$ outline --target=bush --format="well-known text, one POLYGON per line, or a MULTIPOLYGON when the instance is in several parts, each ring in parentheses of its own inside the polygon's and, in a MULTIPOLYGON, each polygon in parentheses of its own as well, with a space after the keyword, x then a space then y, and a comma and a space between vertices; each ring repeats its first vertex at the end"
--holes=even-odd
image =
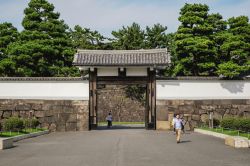
POLYGON ((33 118, 34 119, 25 119, 23 120, 24 124, 24 127, 27 128, 35 128, 39 125, 39 121, 37 119, 33 118))
POLYGON ((237 130, 250 131, 250 118, 226 118, 222 120, 221 123, 221 127, 226 128, 235 129, 237 130))
MULTIPOLYGON (((219 126, 221 122, 220 121, 219 119, 214 118, 213 121, 213 126, 219 126)), ((209 126, 209 119, 206 119, 206 125, 209 126)))
POLYGON ((6 131, 18 131, 23 129, 24 128, 24 124, 22 119, 15 117, 11 117, 8 119, 4 120, 3 125, 3 129, 6 131))

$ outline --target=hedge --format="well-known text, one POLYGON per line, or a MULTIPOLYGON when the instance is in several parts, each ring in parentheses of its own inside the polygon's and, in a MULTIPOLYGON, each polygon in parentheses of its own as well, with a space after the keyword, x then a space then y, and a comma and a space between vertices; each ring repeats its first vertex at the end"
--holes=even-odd
POLYGON ((31 119, 23 119, 25 129, 26 128, 35 128, 39 125, 39 121, 37 119, 33 118, 31 119))
POLYGON ((222 119, 221 123, 221 127, 226 128, 234 129, 237 130, 250 131, 250 118, 225 118, 223 119, 222 119))
POLYGON ((4 120, 3 125, 3 129, 6 131, 18 131, 23 129, 24 127, 24 125, 23 120, 17 117, 11 117, 8 119, 4 120))
POLYGON ((24 128, 35 128, 39 125, 39 121, 36 119, 35 118, 31 119, 23 119, 16 117, 11 117, 8 119, 4 120, 3 125, 3 129, 6 131, 19 131, 23 129, 24 128))

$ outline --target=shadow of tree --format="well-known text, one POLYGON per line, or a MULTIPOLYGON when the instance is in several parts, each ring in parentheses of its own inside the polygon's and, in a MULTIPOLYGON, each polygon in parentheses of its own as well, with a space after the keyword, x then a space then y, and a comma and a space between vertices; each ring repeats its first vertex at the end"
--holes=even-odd
POLYGON ((241 82, 237 82, 231 81, 233 82, 225 82, 221 83, 221 86, 225 89, 232 93, 236 94, 237 93, 243 92, 244 87, 245 83, 241 82))

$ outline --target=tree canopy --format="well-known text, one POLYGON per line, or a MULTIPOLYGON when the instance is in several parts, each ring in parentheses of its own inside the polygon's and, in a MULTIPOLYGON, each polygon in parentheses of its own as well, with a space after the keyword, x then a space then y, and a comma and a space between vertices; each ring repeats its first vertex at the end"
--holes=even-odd
POLYGON ((20 32, 10 23, 0 23, 0 76, 80 76, 79 71, 72 64, 73 56, 77 49, 140 49, 167 48, 172 57, 172 65, 160 73, 169 76, 221 76, 229 79, 238 78, 250 74, 250 25, 248 16, 243 16, 233 17, 225 21, 220 13, 209 13, 209 7, 205 4, 185 4, 180 10, 179 22, 181 23, 176 32, 172 33, 167 33, 167 27, 158 23, 151 26, 141 27, 137 22, 127 26, 122 26, 120 29, 111 31, 112 37, 108 38, 97 31, 77 25, 72 29, 60 18, 60 14, 54 11, 54 5, 45 0, 30 0, 27 7, 24 11, 24 17, 22 23, 24 29, 20 32))
POLYGON ((7 51, 11 58, 15 64, 15 75, 18 76, 72 76, 77 75, 77 70, 72 67, 72 63, 74 51, 72 42, 73 41, 69 40, 68 27, 63 21, 58 19, 61 14, 54 12, 54 6, 45 0, 31 0, 28 5, 28 6, 24 11, 25 16, 22 22, 24 29, 19 36, 19 40, 14 42, 9 45, 7 51))

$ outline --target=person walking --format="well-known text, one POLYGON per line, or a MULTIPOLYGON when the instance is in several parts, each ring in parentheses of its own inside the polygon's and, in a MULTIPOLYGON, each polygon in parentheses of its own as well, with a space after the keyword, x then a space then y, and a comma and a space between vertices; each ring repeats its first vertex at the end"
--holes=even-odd
POLYGON ((106 118, 108 125, 107 123, 107 128, 110 128, 112 125, 112 115, 110 111, 108 115, 106 118))
POLYGON ((181 134, 183 122, 182 121, 180 118, 180 115, 176 115, 176 118, 174 123, 176 134, 176 139, 177 143, 180 143, 181 134))

